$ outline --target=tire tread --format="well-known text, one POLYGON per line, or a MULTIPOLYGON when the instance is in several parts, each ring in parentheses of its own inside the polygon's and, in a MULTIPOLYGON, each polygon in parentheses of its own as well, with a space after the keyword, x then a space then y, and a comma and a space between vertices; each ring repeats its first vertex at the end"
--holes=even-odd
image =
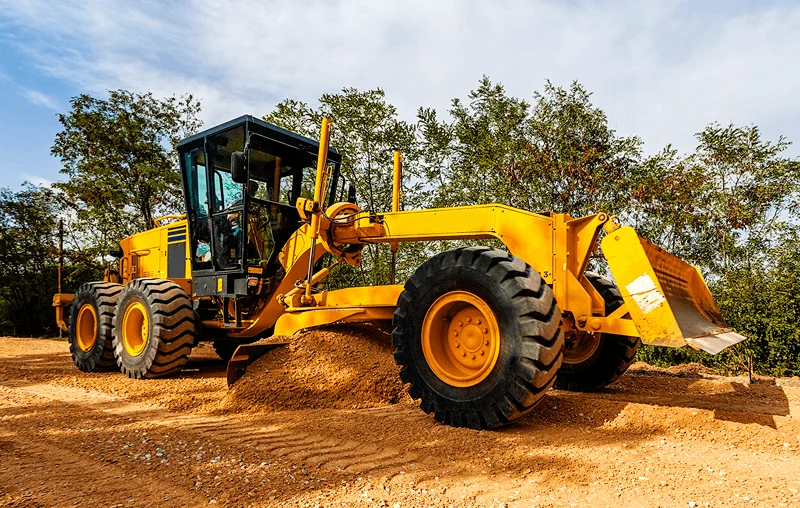
MULTIPOLYGON (((195 316, 188 295, 178 284, 170 280, 153 278, 142 278, 131 281, 123 290, 125 294, 119 296, 122 305, 131 293, 145 301, 149 310, 152 334, 148 341, 154 340, 153 346, 148 345, 142 353, 144 357, 132 366, 122 358, 125 353, 120 332, 115 333, 114 350, 119 368, 130 378, 153 378, 166 376, 178 372, 187 362, 195 341, 196 325, 195 316)), ((122 313, 117 311, 117 320, 122 313)))

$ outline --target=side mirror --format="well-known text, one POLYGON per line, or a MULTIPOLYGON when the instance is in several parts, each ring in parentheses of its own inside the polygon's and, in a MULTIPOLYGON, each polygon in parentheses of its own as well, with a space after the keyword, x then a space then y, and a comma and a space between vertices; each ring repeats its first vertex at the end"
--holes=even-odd
POLYGON ((245 152, 238 151, 231 154, 231 177, 234 183, 242 184, 247 182, 247 162, 245 152))
POLYGON ((109 255, 113 257, 118 259, 123 257, 124 255, 122 248, 118 247, 114 249, 112 249, 109 253, 109 255))
POLYGON ((356 204, 356 190, 355 185, 351 183, 348 188, 348 197, 347 201, 353 204, 356 204))

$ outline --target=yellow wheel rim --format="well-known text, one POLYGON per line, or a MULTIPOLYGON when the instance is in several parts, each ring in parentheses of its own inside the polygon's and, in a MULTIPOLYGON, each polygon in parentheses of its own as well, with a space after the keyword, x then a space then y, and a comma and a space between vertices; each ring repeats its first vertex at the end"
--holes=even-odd
POLYGON ((82 351, 87 352, 93 348, 96 342, 97 332, 97 314, 92 303, 85 303, 80 309, 77 317, 76 328, 76 341, 78 346, 82 351))
POLYGON ((444 294, 436 300, 426 313, 422 328, 422 343, 423 353, 427 363, 435 375, 447 384, 457 387, 468 387, 476 385, 482 381, 490 374, 496 363, 499 356, 501 340, 499 327, 496 317, 485 301, 473 294, 465 291, 455 291, 444 294))
POLYGON ((149 331, 149 321, 147 317, 147 312, 144 306, 141 302, 135 301, 126 308, 123 318, 122 325, 122 341, 126 352, 132 356, 137 356, 141 354, 144 349, 148 339, 149 331))

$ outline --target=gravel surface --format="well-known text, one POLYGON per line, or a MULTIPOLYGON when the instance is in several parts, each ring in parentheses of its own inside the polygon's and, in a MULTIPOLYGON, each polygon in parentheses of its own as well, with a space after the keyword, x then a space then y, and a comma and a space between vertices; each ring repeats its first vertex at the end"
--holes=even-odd
POLYGON ((132 381, 118 373, 82 374, 71 363, 65 341, 0 338, 0 506, 383 506, 504 507, 533 506, 800 506, 800 384, 797 379, 760 378, 752 384, 745 378, 716 376, 693 366, 667 371, 638 364, 609 389, 596 395, 551 391, 533 413, 499 431, 475 431, 441 426, 419 410, 397 387, 387 336, 378 333, 325 329, 312 345, 314 335, 304 336, 280 358, 264 359, 250 377, 273 387, 255 389, 242 383, 234 396, 227 391, 223 364, 208 347, 196 348, 185 371, 170 379, 132 381), (281 372, 294 377, 280 382, 275 376, 281 372))

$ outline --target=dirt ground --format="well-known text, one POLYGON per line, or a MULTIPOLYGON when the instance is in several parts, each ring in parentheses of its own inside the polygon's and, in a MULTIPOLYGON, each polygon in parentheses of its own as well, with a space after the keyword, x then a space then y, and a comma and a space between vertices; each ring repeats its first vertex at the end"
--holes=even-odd
MULTIPOLYGON (((438 425, 405 396, 395 396, 383 385, 388 398, 356 403, 359 391, 347 389, 355 383, 382 383, 380 379, 365 382, 355 369, 335 377, 335 389, 317 378, 317 390, 331 404, 301 403, 316 392, 308 379, 282 385, 272 377, 250 376, 295 400, 293 406, 274 404, 258 390, 240 389, 238 395, 228 395, 223 364, 208 347, 198 348, 180 377, 135 382, 118 373, 82 374, 72 365, 65 341, 0 338, 0 505, 17 506, 349 506, 482 506, 486 507, 551 506, 800 506, 800 382, 796 379, 762 380, 751 385, 745 378, 719 377, 688 367, 666 371, 638 365, 604 393, 586 395, 553 390, 533 413, 502 430, 481 432, 438 425), (242 412, 246 396, 255 393, 254 402, 242 412)), ((391 362, 389 349, 376 347, 373 369, 378 372, 391 362)), ((310 353, 305 361, 324 361, 310 353)), ((358 369, 371 368, 359 358, 358 369)), ((311 368, 309 376, 323 375, 311 368)))

